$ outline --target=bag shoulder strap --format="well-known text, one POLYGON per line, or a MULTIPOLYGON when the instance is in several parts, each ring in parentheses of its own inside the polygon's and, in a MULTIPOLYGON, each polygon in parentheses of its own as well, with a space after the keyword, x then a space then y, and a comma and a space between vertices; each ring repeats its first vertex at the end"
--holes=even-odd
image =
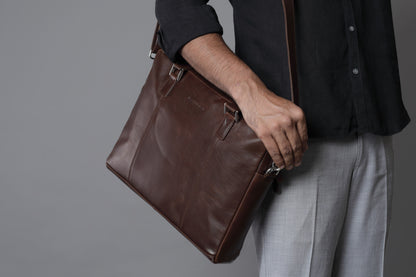
MULTIPOLYGON (((299 97, 297 75, 297 63, 296 59, 295 36, 295 21, 294 0, 281 0, 282 2, 285 20, 286 44, 287 51, 290 81, 291 93, 292 102, 299 104, 299 97)), ((160 47, 157 43, 157 33, 160 27, 159 22, 157 22, 152 41, 151 48, 149 55, 153 59, 160 47)))
POLYGON ((290 77, 291 93, 292 101, 297 104, 299 104, 299 97, 297 75, 297 69, 296 52, 295 41, 296 37, 295 28, 295 19, 294 0, 282 0, 283 8, 285 17, 285 21, 286 41, 288 61, 290 77))
POLYGON ((155 56, 157 52, 160 48, 160 46, 156 43, 157 41, 157 33, 159 30, 160 26, 159 22, 157 22, 155 30, 153 36, 151 47, 149 54, 149 57, 153 59, 155 56))

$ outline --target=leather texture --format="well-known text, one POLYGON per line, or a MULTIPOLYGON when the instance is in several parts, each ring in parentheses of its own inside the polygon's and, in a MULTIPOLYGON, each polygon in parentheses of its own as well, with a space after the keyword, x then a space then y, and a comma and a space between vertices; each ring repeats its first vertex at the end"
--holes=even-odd
MULTIPOLYGON (((208 81, 188 64, 173 64, 157 44, 157 24, 152 42, 151 53, 155 54, 152 67, 128 119, 115 145, 106 160, 106 167, 152 207, 183 235, 213 263, 222 263, 231 262, 238 257, 255 214, 276 176, 264 174, 273 162, 262 142, 245 122, 237 105, 232 98, 208 81)), ((282 0, 285 10, 285 21, 288 50, 288 62, 290 63, 293 101, 297 99, 296 72, 296 64, 294 46, 294 20, 293 0, 282 0)))

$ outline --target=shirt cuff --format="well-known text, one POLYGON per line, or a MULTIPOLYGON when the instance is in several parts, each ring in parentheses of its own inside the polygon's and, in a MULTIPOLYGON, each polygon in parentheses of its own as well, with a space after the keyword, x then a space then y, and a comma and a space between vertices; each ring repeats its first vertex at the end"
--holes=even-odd
POLYGON ((185 5, 181 7, 177 5, 170 7, 169 4, 160 4, 156 6, 156 16, 160 26, 157 35, 157 42, 161 48, 173 63, 184 62, 184 60, 179 53, 180 49, 188 42, 197 37, 209 33, 217 33, 223 36, 223 28, 219 22, 217 15, 213 7, 207 4, 195 6, 191 6, 185 5))

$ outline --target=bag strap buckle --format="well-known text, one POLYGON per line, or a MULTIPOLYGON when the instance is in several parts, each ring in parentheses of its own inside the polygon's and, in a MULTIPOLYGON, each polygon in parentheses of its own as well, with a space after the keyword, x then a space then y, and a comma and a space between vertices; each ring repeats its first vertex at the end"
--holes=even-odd
POLYGON ((234 121, 237 122, 241 119, 240 112, 237 110, 231 107, 226 103, 228 102, 224 102, 224 114, 228 112, 232 114, 234 117, 234 121))
POLYGON ((177 82, 181 79, 184 72, 184 69, 177 66, 176 64, 172 64, 172 66, 169 72, 169 76, 174 80, 177 82), (177 72, 176 75, 175 77, 175 72, 177 72))
POLYGON ((149 52, 149 58, 151 59, 155 59, 156 55, 156 54, 157 53, 153 52, 152 48, 149 52))
POLYGON ((273 175, 277 176, 281 170, 281 168, 277 167, 275 163, 273 162, 272 161, 272 166, 266 170, 265 175, 268 176, 273 175))

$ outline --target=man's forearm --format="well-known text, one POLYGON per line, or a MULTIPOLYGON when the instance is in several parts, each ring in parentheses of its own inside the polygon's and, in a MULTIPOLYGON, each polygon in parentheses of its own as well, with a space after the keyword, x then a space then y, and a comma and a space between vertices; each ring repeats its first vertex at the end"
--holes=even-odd
POLYGON ((226 44, 221 36, 216 33, 208 33, 208 34, 200 36, 190 41, 182 47, 181 52, 182 57, 196 70, 209 81, 228 94, 238 103, 248 93, 256 91, 258 87, 264 86, 263 82, 259 78, 239 57, 234 54, 226 44))
POLYGON ((230 50, 223 40, 221 35, 214 33, 209 33, 195 38, 184 45, 181 50, 182 57, 196 70, 209 81, 228 94, 235 100, 241 111, 245 121, 263 142, 266 148, 279 168, 285 168, 289 169, 299 165, 304 152, 307 148, 307 132, 305 116, 301 108, 283 97, 277 96, 274 92, 270 91, 257 75, 238 57, 230 50))

